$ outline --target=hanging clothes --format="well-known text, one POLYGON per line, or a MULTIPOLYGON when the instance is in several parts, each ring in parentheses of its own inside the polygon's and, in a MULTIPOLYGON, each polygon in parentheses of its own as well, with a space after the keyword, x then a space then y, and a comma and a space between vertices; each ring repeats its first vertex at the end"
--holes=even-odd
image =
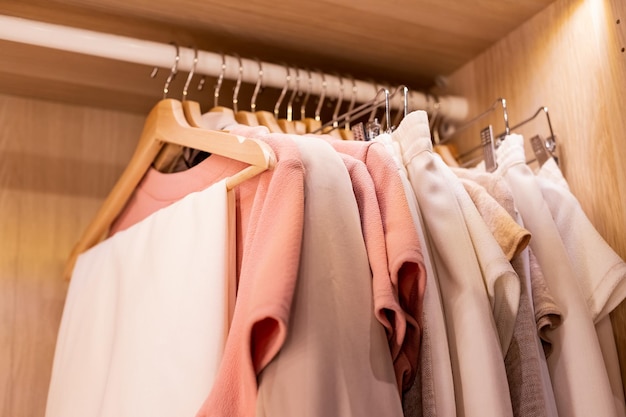
POLYGON ((554 160, 550 158, 537 173, 537 180, 544 198, 550 210, 564 244, 578 281, 587 297, 587 303, 595 326, 615 401, 616 412, 621 416, 626 415, 626 408, 614 335, 608 313, 626 298, 626 264, 601 237, 584 213, 577 200, 571 193, 566 181, 554 160))
POLYGON ((225 182, 221 181, 200 192, 193 193, 82 254, 78 259, 66 301, 57 343, 46 411, 46 417, 96 416, 125 417, 144 415, 158 416, 193 415, 214 383, 221 360, 228 329, 228 288, 235 280, 234 259, 231 255, 230 225, 234 218, 234 201, 227 194, 225 182))
POLYGON ((571 265, 565 248, 551 214, 538 185, 534 175, 526 164, 522 136, 509 134, 497 151, 498 166, 496 173, 506 179, 514 194, 515 202, 526 227, 532 234, 530 245, 545 275, 549 287, 553 292, 557 304, 563 308, 563 324, 554 330, 553 351, 547 360, 559 415, 576 416, 600 415, 608 417, 617 415, 608 378, 592 320, 580 287, 576 282, 576 275, 571 265))
POLYGON ((427 281, 423 299, 422 340, 420 346, 417 375, 412 386, 403 394, 403 409, 405 417, 418 417, 422 416, 433 417, 452 417, 456 415, 454 385, 450 360, 448 340, 445 328, 445 321, 440 290, 434 263, 431 259, 430 243, 427 238, 423 219, 411 184, 402 160, 402 154, 399 144, 393 140, 390 134, 383 133, 374 140, 383 144, 393 158, 403 186, 415 228, 416 228, 424 260, 427 281))
POLYGON ((491 174, 478 174, 478 179, 489 185, 489 189, 503 201, 502 205, 479 184, 466 178, 477 177, 475 173, 462 169, 453 169, 454 173, 461 178, 462 183, 475 204, 516 273, 520 278, 521 290, 519 307, 514 326, 512 338, 504 359, 514 416, 558 416, 543 351, 538 340, 531 301, 530 276, 524 257, 528 257, 527 246, 530 240, 530 233, 514 220, 515 214, 511 192, 506 184, 491 174), (508 212, 503 206, 508 206, 508 212))
POLYGON ((399 143, 403 153, 403 160, 424 218, 425 228, 428 234, 442 294, 454 381, 457 416, 512 416, 512 411, 502 352, 482 275, 465 220, 454 190, 448 182, 443 171, 448 169, 440 160, 434 157, 426 113, 418 111, 407 115, 391 136, 399 143))
MULTIPOLYGON (((325 141, 284 135, 284 140, 293 140, 298 144, 306 172, 305 181, 305 216, 302 253, 289 330, 281 353, 259 374, 259 396, 257 401, 256 416, 356 416, 365 415, 388 416, 402 416, 401 404, 384 329, 375 318, 372 293, 372 274, 369 269, 368 254, 363 236, 372 226, 364 223, 362 230, 360 220, 373 213, 363 213, 372 207, 363 200, 375 196, 373 185, 364 164, 350 157, 341 157, 325 141)), ((388 267, 383 253, 384 269, 388 267)))

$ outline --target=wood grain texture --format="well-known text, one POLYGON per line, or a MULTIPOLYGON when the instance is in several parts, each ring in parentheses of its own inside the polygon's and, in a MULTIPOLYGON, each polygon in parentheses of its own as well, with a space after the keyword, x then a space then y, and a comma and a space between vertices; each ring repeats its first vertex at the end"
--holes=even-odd
POLYGON ((143 117, 114 112, 0 95, 0 416, 44 416, 45 406, 56 337, 66 293, 67 285, 61 278, 62 269, 70 250, 121 172, 134 148, 142 126, 143 117))
POLYGON ((522 2, 510 0, 478 0, 470 2, 422 0, 402 0, 387 4, 372 0, 354 2, 347 0, 299 1, 285 0, 228 1, 162 0, 24 0, 20 1, 0 0, 0 13, 154 40, 163 42, 176 41, 181 45, 194 43, 200 47, 212 51, 236 52, 243 56, 273 62, 287 62, 295 66, 347 73, 363 79, 382 77, 377 81, 408 85, 414 88, 428 87, 433 84, 435 77, 453 71, 554 0, 530 0, 522 2))
MULTIPOLYGON (((528 118, 541 106, 548 106, 557 138, 564 174, 587 215, 600 233, 622 258, 626 259, 626 137, 626 119, 623 114, 626 103, 626 55, 620 51, 624 44, 624 21, 626 17, 626 2, 618 0, 609 1, 595 0, 559 0, 449 77, 449 91, 470 98, 470 114, 478 114, 489 106, 496 97, 505 97, 509 102, 509 113, 512 124, 528 118)), ((626 381, 626 303, 622 303, 612 315, 622 370, 622 378, 626 381)), ((491 121, 500 132, 503 128, 500 112, 496 111, 480 125, 466 131, 454 140, 462 152, 479 142, 478 129, 491 121)), ((526 136, 540 133, 546 136, 548 131, 545 119, 539 118, 519 131, 526 136)))

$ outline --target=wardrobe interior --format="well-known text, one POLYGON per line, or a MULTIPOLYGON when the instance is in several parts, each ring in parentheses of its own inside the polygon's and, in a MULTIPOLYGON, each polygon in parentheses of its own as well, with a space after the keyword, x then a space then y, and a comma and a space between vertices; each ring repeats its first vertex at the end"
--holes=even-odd
MULTIPOLYGON (((560 165, 573 192, 598 231, 620 256, 626 259, 626 120, 623 116, 626 100, 626 3, 621 0, 568 0, 523 2, 484 0, 475 3, 415 1, 385 2, 332 0, 294 5, 289 2, 202 2, 89 0, 21 1, 0 0, 0 15, 7 15, 168 43, 172 41, 209 51, 237 53, 244 57, 386 82, 443 95, 461 96, 468 100, 468 118, 484 111, 499 97, 506 98, 511 126, 531 116, 542 106, 548 106, 556 139, 560 165)), ((149 109, 161 98, 167 67, 152 80, 149 67, 0 40, 0 416, 43 416, 57 333, 68 284, 62 277, 64 264, 72 248, 130 159, 149 109)), ((480 144, 479 130, 490 122, 498 132, 505 129, 498 109, 452 139, 460 153, 480 144)), ((622 377, 626 381, 626 306, 623 302, 611 315, 621 363, 622 377)), ((549 134, 545 120, 539 117, 519 130, 525 135, 549 134)), ((207 106, 213 99, 211 79, 206 79, 207 89, 190 93, 207 106)), ((276 94, 270 91, 257 105, 270 111, 276 94)), ((228 98, 232 89, 232 79, 221 89, 228 98)), ((243 85, 242 96, 249 96, 252 85, 243 85)))

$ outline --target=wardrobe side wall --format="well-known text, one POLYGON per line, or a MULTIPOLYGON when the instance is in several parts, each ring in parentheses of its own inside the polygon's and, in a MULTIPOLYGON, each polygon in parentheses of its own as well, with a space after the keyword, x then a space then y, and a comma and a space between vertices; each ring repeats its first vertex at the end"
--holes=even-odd
POLYGON ((40 417, 44 414, 56 338, 68 284, 61 277, 64 263, 71 249, 127 164, 141 131, 144 117, 113 111, 0 95, 0 416, 40 417))
MULTIPOLYGON (((548 106, 553 127, 557 137, 561 166, 572 190, 595 227, 622 258, 626 258, 626 119, 623 115, 626 108, 626 55, 621 49, 626 46, 626 2, 619 0, 608 1, 596 0, 579 1, 558 0, 475 59, 450 76, 449 92, 470 98, 470 115, 478 114, 489 107, 497 97, 504 97, 508 102, 511 126, 531 116, 541 106, 548 106)), ((626 381, 626 303, 622 303, 611 315, 619 351, 623 380, 626 381)), ((478 129, 490 122, 495 124, 494 130, 503 131, 502 113, 500 109, 482 123, 455 141, 461 151, 479 143, 478 129)), ((540 132, 545 138, 549 132, 544 116, 540 116, 519 131, 528 138, 540 132)))

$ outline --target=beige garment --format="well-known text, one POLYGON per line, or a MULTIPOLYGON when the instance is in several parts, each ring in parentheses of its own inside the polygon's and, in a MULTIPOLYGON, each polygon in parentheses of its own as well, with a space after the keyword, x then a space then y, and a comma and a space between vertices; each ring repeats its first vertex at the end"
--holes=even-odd
POLYGON ((562 313, 547 285, 545 278, 538 263, 533 251, 529 249, 530 265, 530 272, 536 325, 546 358, 552 353, 552 346, 551 335, 554 330, 562 324, 562 313))
MULTIPOLYGON (((530 298, 530 279, 526 279, 527 273, 521 254, 526 248, 530 239, 530 233, 516 222, 510 213, 502 206, 480 184, 462 177, 461 181, 496 239, 509 258, 514 269, 521 279, 520 304, 514 327, 512 340, 505 356, 505 364, 514 416, 557 416, 554 397, 547 374, 547 370, 542 350, 539 346, 532 304, 530 298)), ((498 195, 503 195, 508 187, 492 186, 492 190, 500 189, 498 195)), ((511 200, 506 197, 505 202, 511 200)))
POLYGON ((448 340, 445 329, 445 321, 437 273, 430 254, 430 243, 426 236, 424 223, 415 194, 407 176, 407 172, 402 162, 402 154, 399 144, 393 141, 390 134, 381 134, 374 140, 384 144, 386 149, 392 156, 398 168, 398 172, 402 181, 410 211, 417 231, 423 256, 426 273, 427 284, 425 290, 423 305, 423 318, 422 339, 419 352, 417 376, 409 390, 404 392, 402 400, 404 417, 456 417, 454 386, 448 340))
POLYGON ((461 182, 472 199, 478 210, 481 216, 487 225, 509 261, 519 254, 527 247, 531 237, 530 233, 518 224, 514 219, 486 190, 486 189, 475 182, 467 179, 461 179, 461 182))
POLYGON ((423 216, 425 232, 430 242, 431 256, 437 272, 442 296, 449 347, 451 365, 453 372, 455 401, 458 416, 501 417, 512 416, 512 411, 502 353, 491 308, 480 269, 466 223, 454 190, 442 172, 449 168, 433 153, 427 116, 422 110, 407 115, 392 134, 393 140, 400 144, 404 163, 423 216))
MULTIPOLYGON (((537 327, 537 332, 545 349, 551 350, 551 343, 547 334, 548 329, 554 330, 562 321, 562 313, 560 308, 555 302, 551 291, 546 284, 545 278, 535 258, 528 255, 533 252, 528 248, 530 253, 526 255, 527 258, 529 278, 532 287, 530 292, 532 300, 533 310, 537 327)), ((514 218, 521 222, 521 219, 515 207, 512 191, 504 178, 500 176, 476 170, 466 169, 453 169, 453 171, 458 177, 468 179, 474 181, 484 187, 489 194, 514 218)))
POLYGON ((290 136, 299 146, 306 172, 305 181, 305 219, 299 272, 286 340, 280 352, 260 374, 256 416, 286 417, 371 416, 402 416, 402 410, 393 367, 384 329, 374 316, 371 275, 356 202, 348 173, 339 155, 326 142, 290 136))
MULTIPOLYGON (((481 270, 482 278, 487 291, 500 343, 503 359, 507 351, 511 340, 519 306, 521 287, 520 280, 495 238, 480 214, 476 206, 457 177, 447 167, 441 172, 449 182, 454 192, 464 217, 481 270)), ((492 211, 496 202, 485 195, 483 200, 490 200, 491 208, 485 211, 492 211)))

